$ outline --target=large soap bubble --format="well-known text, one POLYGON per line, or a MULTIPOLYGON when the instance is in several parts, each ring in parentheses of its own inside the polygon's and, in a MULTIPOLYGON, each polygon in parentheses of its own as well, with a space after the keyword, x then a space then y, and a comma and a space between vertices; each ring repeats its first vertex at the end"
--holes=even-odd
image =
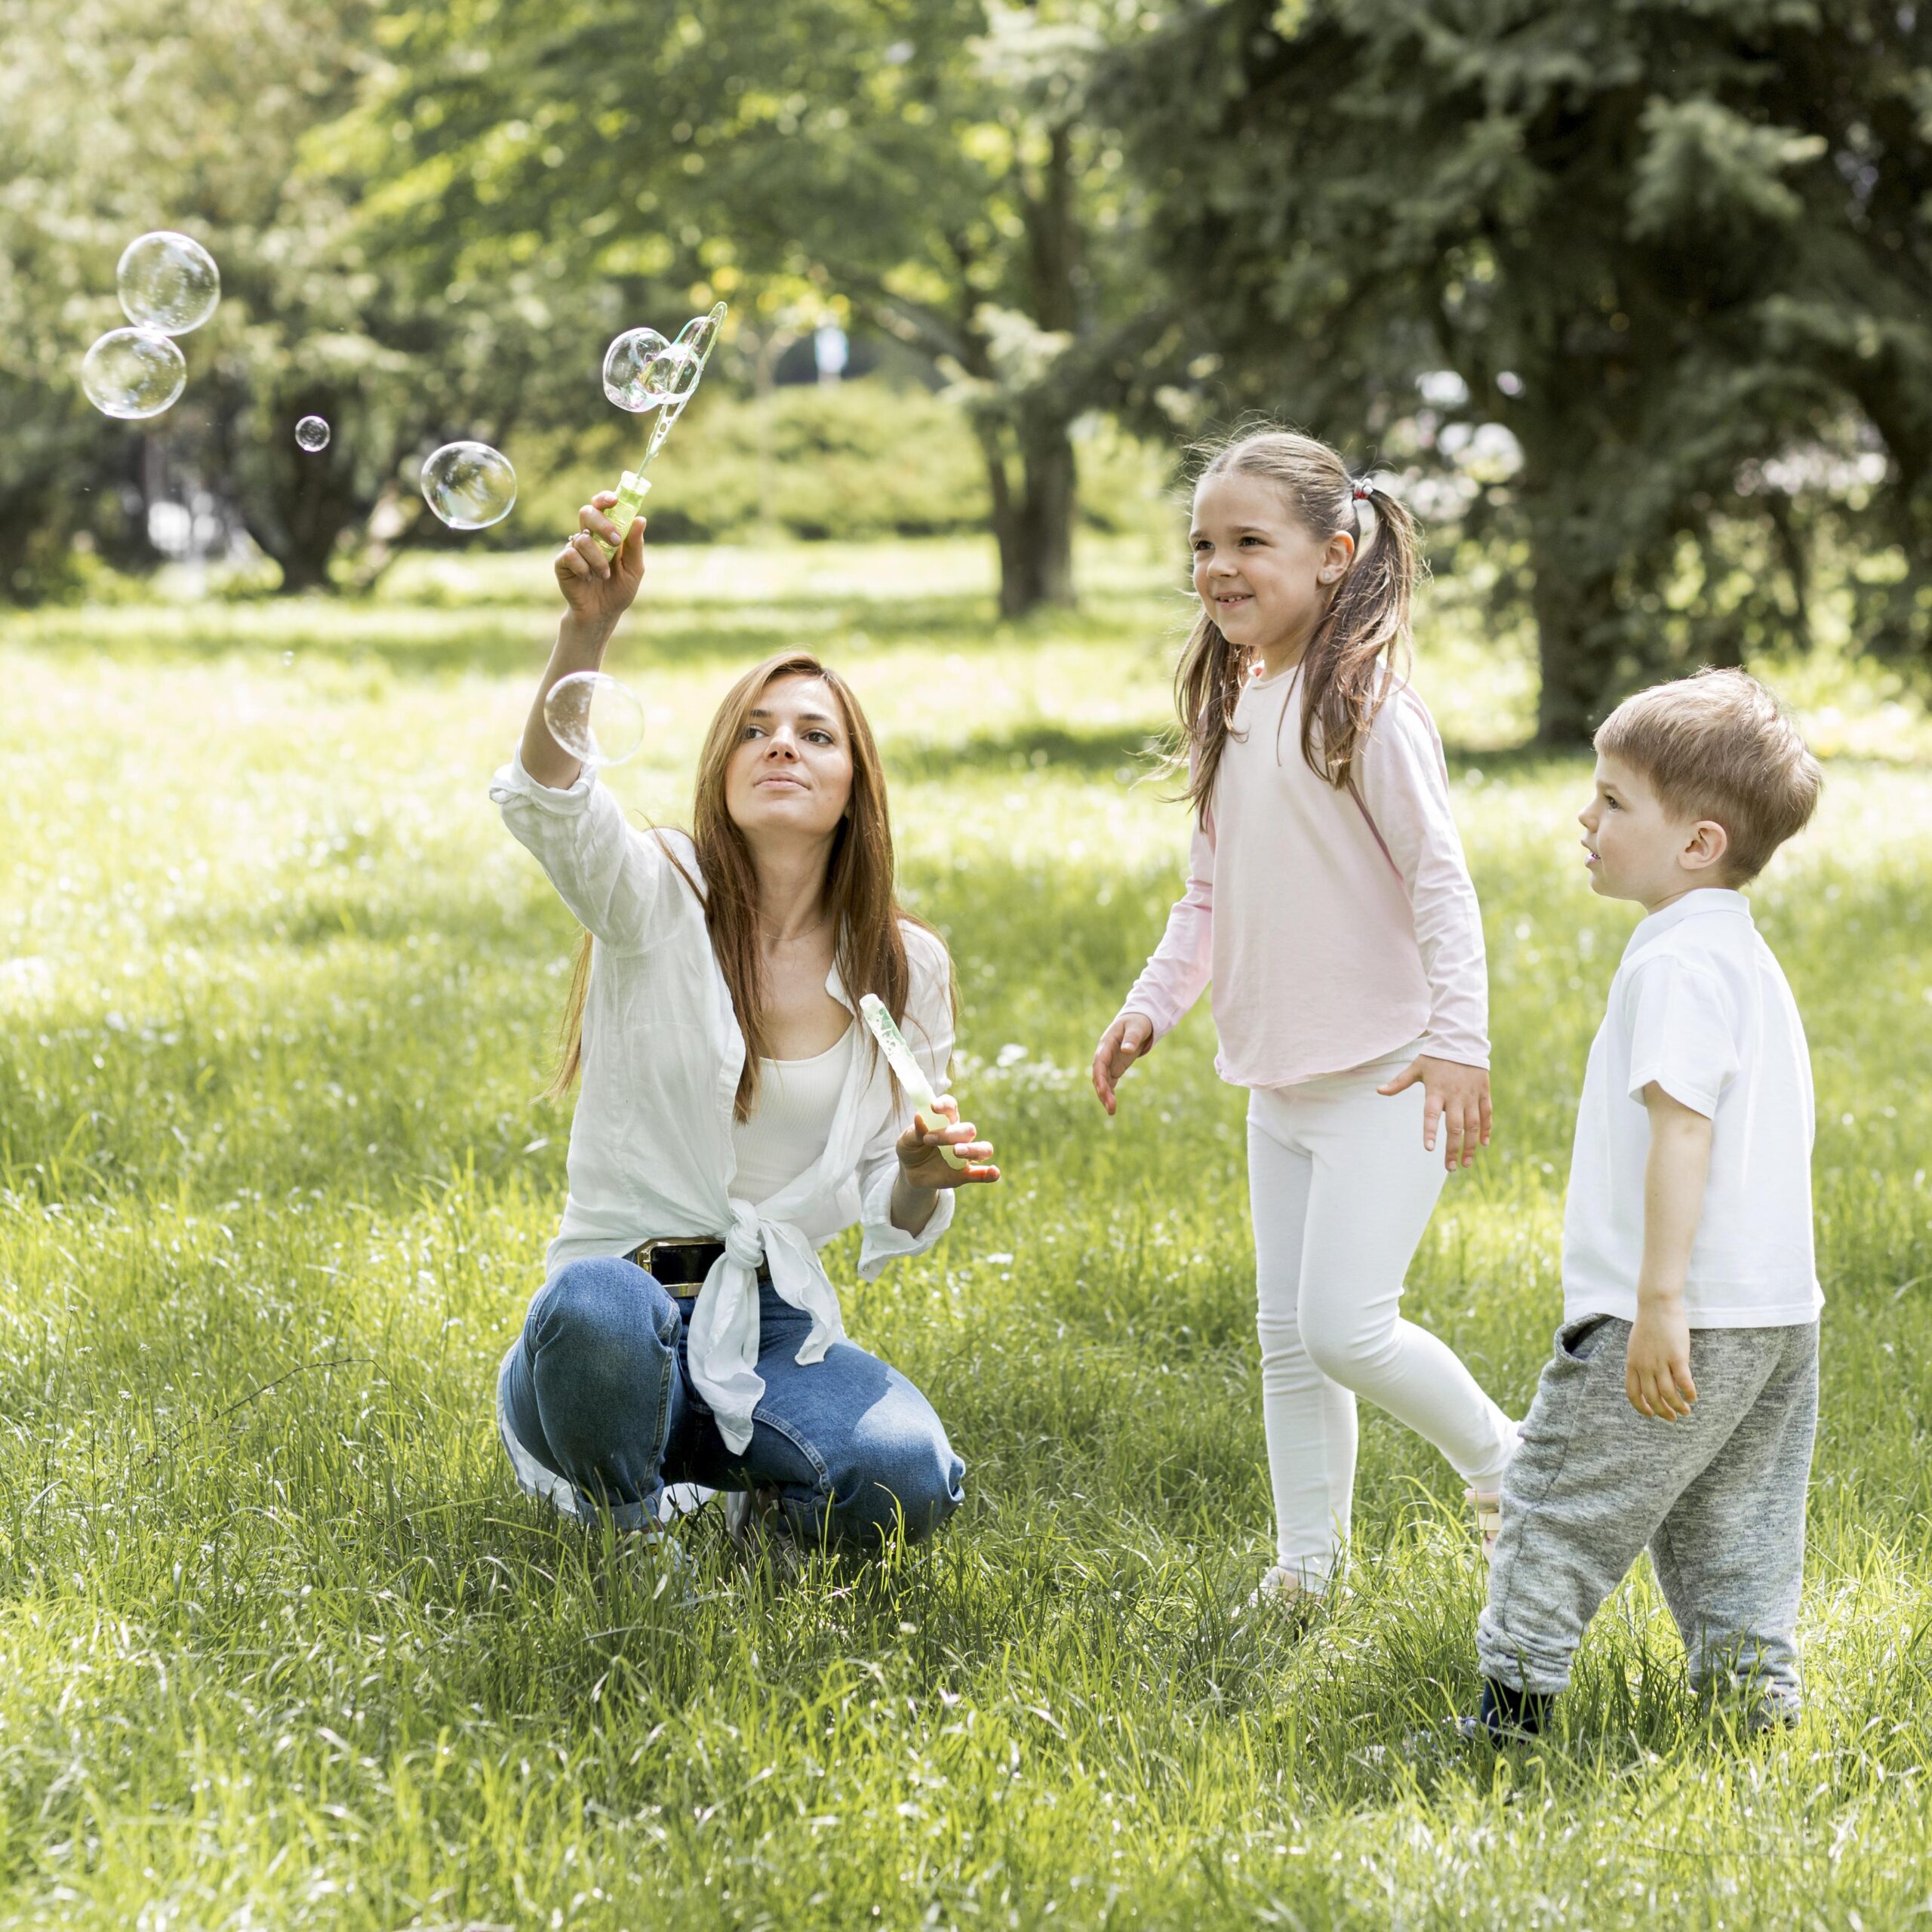
POLYGON ((147 329, 129 328, 115 330, 100 337, 88 349, 82 365, 81 383, 90 401, 106 415, 118 419, 139 420, 155 417, 168 408, 180 395, 186 379, 186 362, 180 349, 168 336, 147 329))
POLYGON ((189 333, 205 324, 215 311, 220 294, 220 273, 212 257, 202 245, 186 235, 166 230, 146 233, 130 243, 121 257, 117 270, 118 293, 123 309, 134 325, 172 336, 189 333))
POLYGON ((326 448, 331 439, 331 426, 325 419, 314 414, 301 418, 295 426, 294 438, 299 447, 306 452, 317 453, 326 448))
POLYGON ((649 328, 638 328, 621 333, 609 343, 603 366, 603 383, 606 395, 613 403, 632 413, 645 414, 660 405, 671 393, 662 385, 673 372, 664 360, 673 346, 660 332, 649 328))
POLYGON ((621 682, 602 672, 578 672, 561 678, 546 695, 544 708, 545 724, 557 745, 592 769, 625 761, 636 753, 643 738, 645 717, 641 702, 621 682))
POLYGON ((475 529, 491 526, 506 517, 516 501, 517 483, 512 465, 500 451, 481 442, 460 440, 438 448, 425 462, 421 475, 422 494, 432 511, 446 524, 457 529, 475 529))

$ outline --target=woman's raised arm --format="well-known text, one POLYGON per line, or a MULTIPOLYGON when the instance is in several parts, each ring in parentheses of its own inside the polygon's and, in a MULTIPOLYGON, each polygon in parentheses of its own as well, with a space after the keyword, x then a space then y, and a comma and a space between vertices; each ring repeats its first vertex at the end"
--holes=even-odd
POLYGON ((556 743, 545 722, 544 708, 549 691, 561 678, 574 672, 598 670, 617 623, 636 595, 643 577, 644 517, 636 518, 614 556, 607 557, 597 538, 614 541, 617 531, 602 512, 617 500, 614 493, 601 492, 580 510, 579 529, 556 555, 553 568, 568 608, 526 722, 520 753, 524 769, 538 784, 556 791, 573 786, 581 769, 580 761, 556 743))

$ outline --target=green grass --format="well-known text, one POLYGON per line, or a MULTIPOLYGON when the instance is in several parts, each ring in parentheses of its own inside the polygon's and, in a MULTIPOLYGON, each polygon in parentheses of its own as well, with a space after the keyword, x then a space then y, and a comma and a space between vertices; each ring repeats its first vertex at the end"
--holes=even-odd
MULTIPOLYGON (((936 1544, 860 1571, 742 1569, 708 1519, 693 1524, 700 1603, 681 1607, 628 1553, 557 1525, 515 1493, 489 1423, 492 1369, 536 1284, 561 1198, 566 1112, 539 1101, 573 929, 484 796, 515 731, 552 623, 540 558, 414 565, 370 605, 140 605, 13 617, 0 630, 0 1919, 162 1927, 1091 1926, 1881 1927, 1932 1908, 1922 1847, 1932 1654, 1931 803, 1924 715, 1900 692, 1829 657, 1784 669, 1833 762, 1820 820, 1755 894, 1808 1020, 1817 1075, 1825 1383, 1803 1625, 1812 1703, 1794 1734, 1746 1744, 1690 1708, 1675 1633, 1641 1569, 1591 1634, 1561 1738, 1497 1756, 1429 1741, 1471 1695, 1480 1577, 1450 1471, 1415 1438, 1365 1411, 1353 1591, 1300 1641, 1230 1619, 1267 1556, 1239 1097, 1214 1081, 1204 1013, 1135 1075, 1111 1127, 1083 1091, 1091 1043, 1158 932, 1185 846, 1179 811, 1128 779, 1155 730, 1181 607, 1160 570, 1122 545, 1091 552, 1081 614, 996 627, 977 545, 665 555, 612 662, 652 708, 650 747, 611 780, 641 811, 679 812, 697 733, 731 675, 755 652, 808 641, 856 679, 886 745, 908 897, 949 935, 965 1000, 959 1091, 998 1138, 1007 1181, 973 1199, 935 1254, 846 1295, 850 1327, 929 1391, 969 1464, 969 1504, 936 1544)), ((1418 675, 1452 742, 1458 808, 1487 918, 1498 1051, 1497 1145, 1448 1191, 1412 1273, 1409 1312, 1449 1338, 1506 1404, 1525 1404, 1557 1315, 1560 1198, 1583 1058, 1630 914, 1589 898, 1571 842, 1583 766, 1517 753, 1531 690, 1521 639, 1488 640, 1454 583, 1434 592, 1418 675)))

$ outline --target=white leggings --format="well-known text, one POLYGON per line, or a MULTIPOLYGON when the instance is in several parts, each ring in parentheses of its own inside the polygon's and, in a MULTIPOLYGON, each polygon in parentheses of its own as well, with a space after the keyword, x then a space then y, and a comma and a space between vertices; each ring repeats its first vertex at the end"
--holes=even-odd
POLYGON ((1468 1483, 1494 1490, 1515 1444, 1514 1426, 1447 1346, 1398 1314, 1405 1273, 1445 1180, 1441 1134, 1432 1155, 1421 1143, 1424 1096, 1420 1084, 1392 1098, 1374 1091, 1414 1056, 1408 1054, 1283 1088, 1253 1090, 1247 1115, 1251 1201, 1256 1248, 1265 1429, 1277 1524, 1278 1561, 1309 1587, 1324 1586, 1346 1545, 1357 1451, 1356 1393, 1367 1396, 1435 1445, 1468 1483))

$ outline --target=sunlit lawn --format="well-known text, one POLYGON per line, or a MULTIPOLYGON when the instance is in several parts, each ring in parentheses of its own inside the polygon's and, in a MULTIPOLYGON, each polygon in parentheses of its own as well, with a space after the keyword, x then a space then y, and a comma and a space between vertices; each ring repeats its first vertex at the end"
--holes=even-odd
MULTIPOLYGON (((1111 1126, 1083 1091, 1091 1044, 1158 933, 1186 844, 1183 817, 1139 772, 1186 614, 1168 571, 1124 545, 1091 552, 1081 614, 996 628, 978 545, 666 553, 611 662, 651 707, 648 749, 610 780, 641 813, 676 817, 709 707, 754 656, 798 643, 832 657, 866 697, 888 758, 906 897, 949 937, 964 1001, 958 1088, 1008 1171, 931 1257, 846 1294, 850 1327, 927 1388, 969 1464, 969 1505, 937 1545, 857 1572, 741 1566, 708 1515, 689 1525, 701 1600, 684 1605, 626 1554, 559 1527, 515 1494, 491 1430, 491 1372, 534 1287, 561 1201, 567 1112, 539 1100, 574 931, 484 795, 515 733, 552 621, 540 557, 411 563, 370 604, 149 604, 0 619, 0 1918, 180 1927, 1077 1925, 1889 1926, 1932 1904, 1923 1850, 1932 1628, 1931 781, 1924 714, 1891 683, 1829 658, 1780 669, 1832 764, 1821 820, 1755 895, 1807 1017, 1817 1077, 1826 1383, 1804 1623, 1812 1705, 1790 1737, 1743 1745, 1693 1714, 1669 1620, 1641 1573, 1592 1635, 1562 1738, 1502 1757, 1443 1743, 1441 1720, 1469 1701, 1479 1577, 1453 1476, 1419 1441, 1365 1413, 1353 1589, 1300 1640, 1233 1618, 1268 1551, 1238 1097, 1216 1083, 1204 1012, 1135 1075, 1111 1126)), ((1448 1192, 1411 1277, 1411 1312, 1451 1338, 1506 1404, 1524 1405, 1555 1319, 1560 1196, 1583 1060, 1630 915, 1589 899, 1568 825, 1584 766, 1519 754, 1533 688, 1520 639, 1486 639, 1472 594, 1438 590, 1417 674, 1451 742, 1457 801, 1487 918, 1497 1052, 1497 1143, 1448 1192)))

